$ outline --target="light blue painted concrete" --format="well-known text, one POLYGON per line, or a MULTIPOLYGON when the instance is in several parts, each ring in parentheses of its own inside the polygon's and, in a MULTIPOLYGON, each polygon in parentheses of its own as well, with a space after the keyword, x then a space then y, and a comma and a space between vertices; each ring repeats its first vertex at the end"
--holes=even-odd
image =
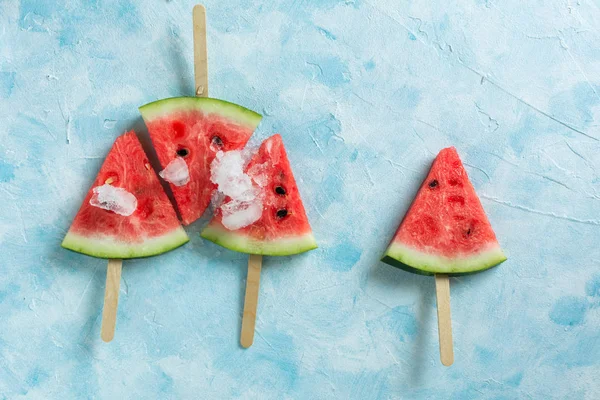
POLYGON ((255 345, 246 351, 238 346, 246 257, 200 240, 201 221, 189 228, 191 243, 162 257, 125 262, 116 337, 112 344, 101 343, 99 332, 106 262, 61 250, 59 244, 114 138, 128 128, 144 129, 136 107, 157 98, 192 94, 191 1, 75 0, 3 0, 0 9, 0 399, 198 399, 449 399, 600 398, 600 279, 600 32, 600 10, 596 1, 443 0, 208 1, 211 95, 250 107, 266 115, 253 141, 262 140, 277 130, 283 135, 320 248, 303 256, 265 259, 255 345), (438 149, 456 145, 509 259, 497 270, 451 280, 456 365, 444 369, 438 360, 433 280, 397 270, 378 261, 438 149))

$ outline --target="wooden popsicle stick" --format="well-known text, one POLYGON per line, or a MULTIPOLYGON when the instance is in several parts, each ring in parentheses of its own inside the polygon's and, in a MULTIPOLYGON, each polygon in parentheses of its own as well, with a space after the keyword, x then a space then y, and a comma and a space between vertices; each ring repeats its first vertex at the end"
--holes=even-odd
POLYGON ((435 277, 437 308, 440 357, 441 361, 444 366, 448 366, 452 365, 454 361, 451 317, 449 276, 444 274, 436 274, 435 277))
POLYGON ((104 342, 108 342, 112 341, 115 332, 120 284, 122 265, 122 259, 110 259, 108 263, 104 302, 101 332, 101 337, 104 342))
POLYGON ((194 52, 194 64, 195 86, 195 95, 199 97, 208 97, 208 75, 207 52, 206 29, 206 8, 202 5, 199 4, 193 7, 193 30, 194 52))
POLYGON ((262 265, 262 256, 251 254, 248 261, 248 271, 242 323, 241 336, 240 342, 243 348, 247 348, 252 345, 255 331, 255 324, 257 309, 260 284, 260 277, 262 265))

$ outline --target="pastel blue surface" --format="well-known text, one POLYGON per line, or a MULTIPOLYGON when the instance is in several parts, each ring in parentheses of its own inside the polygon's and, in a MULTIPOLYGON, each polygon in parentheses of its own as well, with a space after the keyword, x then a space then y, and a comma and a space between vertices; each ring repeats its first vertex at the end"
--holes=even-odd
POLYGON ((207 1, 210 95, 240 103, 265 115, 253 141, 257 142, 276 132, 282 133, 320 249, 302 256, 265 259, 254 347, 245 351, 238 346, 247 257, 206 242, 197 235, 206 218, 190 227, 191 243, 161 257, 125 262, 115 341, 105 345, 99 337, 106 262, 63 250, 59 245, 115 137, 127 129, 145 130, 136 107, 159 98, 193 94, 191 1, 73 0, 2 0, 0 10, 0 399, 227 399, 473 399, 600 399, 600 145, 600 9, 597 1, 394 0, 298 1, 207 1), (457 147, 509 260, 497 269, 451 280, 456 364, 446 369, 439 362, 433 279, 397 270, 378 261, 437 152, 450 144, 457 147))

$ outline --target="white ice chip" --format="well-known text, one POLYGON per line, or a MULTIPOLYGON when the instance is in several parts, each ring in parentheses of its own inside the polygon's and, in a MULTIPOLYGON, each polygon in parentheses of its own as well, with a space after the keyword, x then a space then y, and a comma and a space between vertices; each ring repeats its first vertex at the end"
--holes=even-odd
POLYGON ((222 222, 225 227, 230 230, 236 230, 247 226, 257 221, 261 216, 263 207, 262 202, 260 199, 256 201, 246 202, 235 201, 233 200, 226 203, 221 206, 222 214, 222 222))
POLYGON ((268 178, 266 173, 266 169, 267 165, 266 164, 256 164, 248 170, 248 175, 251 176, 252 180, 256 183, 261 187, 265 187, 268 182, 268 178))
POLYGON ((189 170, 187 164, 184 159, 180 157, 177 157, 171 161, 159 174, 166 181, 171 183, 176 186, 182 186, 186 184, 190 181, 189 170))
POLYGON ((230 151, 225 153, 220 150, 211 164, 211 181, 218 185, 218 190, 233 199, 243 201, 249 201, 255 198, 257 194, 257 190, 253 187, 251 177, 244 173, 244 169, 246 162, 241 151, 230 151))
POLYGON ((211 181, 218 186, 218 190, 223 196, 227 196, 231 199, 221 206, 222 214, 222 222, 225 227, 230 230, 236 230, 252 224, 262 216, 263 206, 260 189, 254 184, 251 177, 243 172, 247 162, 248 156, 247 152, 241 151, 233 151, 225 152, 219 151, 211 164, 211 181))
POLYGON ((122 188, 112 186, 109 184, 105 184, 93 188, 93 194, 89 202, 92 206, 115 212, 120 215, 129 216, 137 209, 137 200, 135 196, 126 190, 122 188))

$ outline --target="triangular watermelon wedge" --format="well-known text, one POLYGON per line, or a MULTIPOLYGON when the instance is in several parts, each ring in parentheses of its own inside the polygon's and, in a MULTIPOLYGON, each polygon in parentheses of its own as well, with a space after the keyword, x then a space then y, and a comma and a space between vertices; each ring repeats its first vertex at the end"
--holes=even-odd
MULTIPOLYGON (((257 152, 250 160, 245 169, 246 173, 252 178, 256 187, 261 191, 262 211, 260 218, 250 225, 234 230, 230 230, 223 225, 223 212, 221 207, 216 209, 214 217, 202 232, 202 237, 229 249, 245 253, 278 256, 297 254, 318 248, 311 229, 288 159, 281 136, 277 134, 264 141, 257 152)), ((230 199, 226 198, 223 204, 227 204, 230 199)))
POLYGON ((451 147, 440 151, 409 210, 397 231, 382 260, 388 264, 414 272, 428 275, 437 273, 448 274, 463 274, 475 272, 492 267, 506 260, 478 197, 471 183, 455 148, 451 147))
POLYGON ((145 105, 139 108, 148 130, 162 167, 167 169, 171 163, 181 163, 189 175, 189 179, 177 182, 173 180, 169 181, 178 208, 184 224, 188 225, 200 217, 210 203, 211 195, 215 187, 210 180, 210 165, 218 151, 227 151, 240 149, 244 147, 262 119, 261 115, 238 105, 217 99, 194 97, 179 97, 160 100, 145 105))
POLYGON ((175 212, 146 156, 144 150, 133 131, 118 137, 106 158, 94 182, 62 243, 62 247, 91 256, 103 258, 122 259, 150 256, 160 254, 185 244, 189 239, 182 227, 175 212))

